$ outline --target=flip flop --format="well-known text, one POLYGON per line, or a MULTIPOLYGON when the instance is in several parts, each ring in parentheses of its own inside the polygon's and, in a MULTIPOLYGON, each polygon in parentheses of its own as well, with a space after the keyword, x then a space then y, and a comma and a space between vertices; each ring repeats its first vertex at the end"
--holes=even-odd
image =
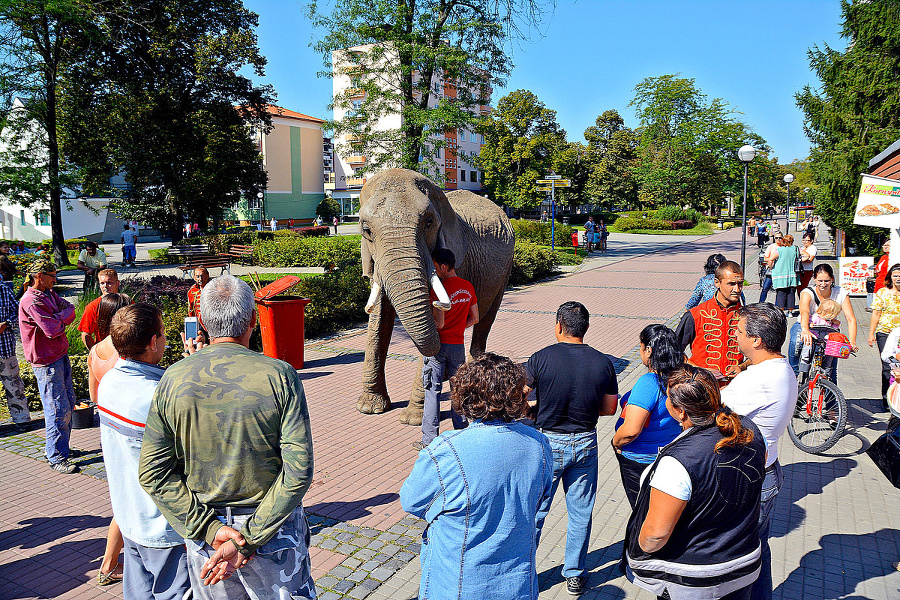
POLYGON ((108 573, 98 572, 97 577, 97 585, 102 586, 106 586, 111 585, 117 583, 121 583, 123 580, 123 573, 115 573, 117 566, 112 572, 108 573))

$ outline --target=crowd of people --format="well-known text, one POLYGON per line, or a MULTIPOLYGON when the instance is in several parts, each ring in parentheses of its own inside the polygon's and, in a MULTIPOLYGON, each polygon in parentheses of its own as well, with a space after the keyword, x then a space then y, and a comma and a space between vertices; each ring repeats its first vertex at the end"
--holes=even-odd
MULTIPOLYGON (((632 583, 668 600, 772 598, 771 554, 768 541, 775 501, 784 479, 777 451, 797 399, 797 376, 816 327, 839 328, 842 314, 853 347, 858 327, 848 298, 836 285, 829 264, 812 265, 815 251, 785 252, 784 235, 773 262, 773 285, 781 295, 779 257, 811 265, 796 321, 788 328, 790 310, 778 303, 745 303, 743 267, 719 254, 713 254, 677 328, 649 324, 638 336, 639 358, 647 370, 622 396, 611 357, 586 343, 591 318, 585 305, 569 300, 558 307, 552 329, 556 342, 534 353, 524 366, 491 352, 465 363, 464 332, 480 320, 474 288, 455 272, 456 257, 446 248, 433 253, 434 270, 451 299, 446 305, 433 295, 433 316, 441 338, 440 353, 423 361, 424 412, 417 459, 399 494, 404 510, 428 522, 421 546, 420 598, 538 598, 537 550, 553 497, 562 483, 568 520, 562 573, 571 596, 586 591, 587 559, 599 475, 598 419, 619 414, 610 443, 631 513, 626 528, 622 569, 632 583), (439 434, 441 385, 449 378, 453 429, 439 434)), ((100 410, 102 448, 114 516, 97 582, 103 586, 123 581, 125 598, 316 598, 309 557, 310 536, 302 500, 313 479, 313 450, 305 391, 296 370, 248 349, 256 322, 254 295, 247 283, 230 275, 213 278, 200 266, 188 296, 190 314, 203 320, 196 339, 183 339, 186 357, 166 370, 158 366, 168 344, 160 310, 120 293, 118 276, 86 248, 79 260, 95 276, 102 295, 87 305, 78 327, 89 354, 90 395, 100 410)), ((47 460, 57 473, 75 473, 69 442, 74 394, 65 327, 75 320, 75 308, 53 290, 57 271, 50 261, 31 263, 27 290, 18 304, 10 289, 0 285, 0 370, 14 423, 26 423, 29 417, 15 355, 16 327, 37 379, 45 415, 47 460)), ((869 342, 890 353, 900 342, 886 334, 900 329, 900 264, 891 267, 873 305, 869 342)), ((801 287, 804 276, 795 272, 792 288, 801 287)))

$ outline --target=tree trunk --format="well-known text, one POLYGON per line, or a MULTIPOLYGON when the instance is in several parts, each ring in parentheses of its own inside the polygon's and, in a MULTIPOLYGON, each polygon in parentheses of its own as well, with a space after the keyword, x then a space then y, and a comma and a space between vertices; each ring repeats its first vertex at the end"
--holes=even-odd
POLYGON ((59 267, 70 265, 66 250, 64 232, 62 224, 61 201, 61 190, 59 176, 59 149, 57 133, 57 117, 56 86, 55 82, 48 82, 45 88, 46 96, 46 128, 48 152, 48 176, 50 187, 49 205, 51 221, 52 250, 55 264, 59 267))

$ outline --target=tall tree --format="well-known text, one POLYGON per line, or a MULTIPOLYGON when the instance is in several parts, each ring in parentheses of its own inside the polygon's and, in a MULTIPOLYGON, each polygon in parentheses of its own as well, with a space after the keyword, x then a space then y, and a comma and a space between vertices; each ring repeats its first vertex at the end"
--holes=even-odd
MULTIPOLYGON (((3 56, 0 66, 0 96, 9 102, 15 95, 22 97, 23 103, 8 113, 5 132, 8 149, 0 158, 0 193, 26 206, 49 205, 54 259, 58 265, 68 265, 62 222, 62 189, 67 175, 60 147, 60 85, 62 80, 83 58, 87 48, 100 35, 97 23, 107 3, 76 0, 0 0, 0 52, 3 56)), ((5 113, 12 107, 3 106, 5 113)))
POLYGON ((479 156, 474 159, 476 166, 484 172, 484 183, 494 201, 519 210, 534 208, 539 205, 545 194, 536 191, 536 181, 553 169, 554 154, 565 144, 565 131, 561 129, 556 121, 556 112, 547 108, 531 91, 517 90, 500 99, 495 110, 479 125, 479 130, 485 137, 479 156))
POLYGON ((634 106, 641 125, 639 129, 640 142, 637 150, 638 162, 635 170, 640 186, 640 200, 651 205, 672 204, 690 204, 697 208, 717 206, 741 169, 734 152, 746 142, 762 149, 766 142, 734 116, 734 111, 721 99, 707 100, 693 79, 681 78, 675 75, 645 78, 635 89, 635 97, 629 105, 634 106))
POLYGON ((488 104, 492 87, 503 84, 513 65, 505 49, 508 39, 522 36, 522 32, 540 23, 544 0, 334 0, 330 14, 321 13, 318 0, 311 0, 309 13, 314 25, 325 33, 313 46, 324 57, 325 69, 320 75, 333 78, 349 78, 350 88, 334 97, 332 108, 345 115, 326 124, 334 133, 339 153, 366 156, 367 162, 360 174, 392 166, 424 171, 434 169, 438 152, 446 143, 432 133, 473 127, 484 105, 488 104))
POLYGON ((841 0, 843 22, 841 34, 849 43, 844 52, 826 46, 814 46, 808 53, 810 64, 820 81, 816 87, 806 86, 796 95, 798 106, 804 111, 806 132, 813 144, 810 159, 814 177, 821 186, 817 194, 816 210, 829 225, 846 231, 852 244, 866 253, 875 253, 883 229, 852 225, 854 208, 860 185, 859 174, 868 171, 868 161, 900 137, 900 89, 896 86, 900 73, 900 14, 895 1, 873 0, 869 2, 851 2, 841 0))
POLYGON ((259 53, 255 31, 257 15, 245 9, 239 0, 201 0, 173 4, 167 0, 120 0, 123 9, 106 19, 106 27, 113 33, 88 61, 66 80, 66 148, 81 167, 87 192, 110 193, 110 177, 122 173, 131 186, 113 206, 117 213, 170 231, 178 239, 185 216, 202 223, 219 218, 224 211, 237 203, 242 193, 253 195, 266 186, 257 137, 269 129, 272 120, 267 108, 274 100, 270 86, 254 86, 243 70, 263 76, 266 61, 259 53))
POLYGON ((587 128, 584 133, 588 149, 589 173, 585 188, 587 195, 595 202, 605 209, 632 204, 637 200, 637 184, 633 171, 636 156, 637 136, 633 130, 625 126, 624 120, 616 110, 608 110, 597 117, 595 125, 587 128))

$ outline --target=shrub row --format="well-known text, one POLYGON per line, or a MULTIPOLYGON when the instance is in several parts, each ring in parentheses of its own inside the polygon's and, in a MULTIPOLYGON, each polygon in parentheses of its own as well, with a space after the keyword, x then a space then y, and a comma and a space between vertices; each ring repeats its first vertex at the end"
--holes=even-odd
MULTIPOLYGON (((529 242, 540 245, 547 246, 551 245, 551 223, 531 220, 519 219, 512 219, 511 221, 517 241, 529 242)), ((562 247, 568 247, 572 245, 571 240, 571 236, 573 232, 573 228, 567 225, 560 223, 556 223, 555 228, 555 245, 562 247)))
POLYGON ((688 220, 695 224, 701 221, 703 217, 702 213, 692 208, 684 209, 678 206, 669 205, 660 208, 655 211, 654 218, 662 220, 675 221, 688 220))
POLYGON ((619 218, 616 222, 616 227, 619 231, 626 232, 640 229, 657 230, 671 230, 675 229, 673 222, 654 218, 647 218, 633 217, 632 216, 619 218))
POLYGON ((353 261, 360 262, 360 236, 316 237, 279 236, 271 241, 261 241, 255 244, 253 256, 254 264, 266 267, 327 267, 331 265, 338 265, 353 261))
POLYGON ((559 255, 547 247, 524 241, 517 241, 515 245, 514 262, 510 278, 510 285, 521 285, 543 279, 557 272, 560 261, 559 255))

